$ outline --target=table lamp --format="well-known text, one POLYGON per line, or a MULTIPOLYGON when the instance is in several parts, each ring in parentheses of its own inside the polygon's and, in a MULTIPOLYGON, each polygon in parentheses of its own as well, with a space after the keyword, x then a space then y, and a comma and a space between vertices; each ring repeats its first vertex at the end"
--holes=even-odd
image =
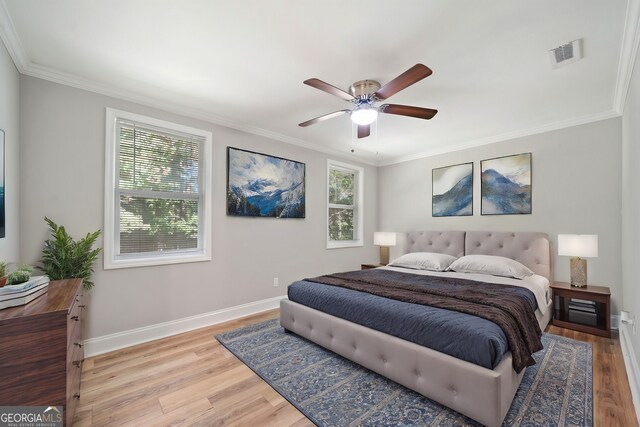
POLYGON ((558 237, 558 254, 562 256, 571 256, 570 262, 571 278, 571 285, 575 287, 587 287, 587 260, 582 258, 594 257, 598 257, 598 235, 592 235, 560 234, 558 237))
POLYGON ((385 265, 389 264, 389 247, 396 245, 396 232, 374 232, 374 245, 380 246, 380 264, 385 265))

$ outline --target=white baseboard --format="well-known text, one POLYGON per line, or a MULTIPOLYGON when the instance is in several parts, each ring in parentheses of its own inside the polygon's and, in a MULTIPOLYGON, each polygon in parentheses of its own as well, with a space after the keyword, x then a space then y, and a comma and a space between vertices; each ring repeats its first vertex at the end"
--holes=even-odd
POLYGON ((189 317, 138 328, 85 340, 85 357, 91 357, 127 347, 212 325, 273 309, 278 308, 281 300, 287 296, 279 296, 271 298, 189 317))
POLYGON ((631 339, 631 335, 633 326, 627 325, 629 324, 620 323, 620 339, 627 375, 631 390, 637 420, 640 420, 640 370, 638 364, 638 362, 631 339))

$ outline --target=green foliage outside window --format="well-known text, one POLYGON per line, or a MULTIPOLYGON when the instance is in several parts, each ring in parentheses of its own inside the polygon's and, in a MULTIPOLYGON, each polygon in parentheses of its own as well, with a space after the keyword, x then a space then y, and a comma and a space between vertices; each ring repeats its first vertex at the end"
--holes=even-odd
POLYGON ((133 253, 191 249, 198 247, 199 202, 197 198, 189 197, 198 195, 199 161, 199 142, 170 136, 160 133, 122 125, 120 129, 120 139, 119 186, 121 190, 132 190, 132 192, 123 191, 120 198, 120 253, 133 253), (153 197, 153 192, 164 193, 162 197, 153 197), (137 191, 151 193, 143 195, 137 191))
POLYGON ((354 235, 354 213, 355 187, 355 173, 333 169, 330 169, 329 176, 329 204, 334 206, 329 208, 329 217, 328 224, 330 240, 341 241, 355 240, 358 237, 354 235))

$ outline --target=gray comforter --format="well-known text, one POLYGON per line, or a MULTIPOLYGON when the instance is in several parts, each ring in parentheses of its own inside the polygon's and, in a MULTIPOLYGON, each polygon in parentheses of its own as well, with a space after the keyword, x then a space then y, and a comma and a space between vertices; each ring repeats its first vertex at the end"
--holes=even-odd
MULTIPOLYGON (((467 314, 423 305, 404 302, 349 289, 332 286, 319 286, 315 283, 299 280, 288 287, 288 296, 290 300, 353 322, 418 344, 489 369, 495 368, 508 350, 507 339, 501 328, 491 321, 467 314)), ((526 289, 522 289, 534 309, 538 306, 532 292, 526 289)))

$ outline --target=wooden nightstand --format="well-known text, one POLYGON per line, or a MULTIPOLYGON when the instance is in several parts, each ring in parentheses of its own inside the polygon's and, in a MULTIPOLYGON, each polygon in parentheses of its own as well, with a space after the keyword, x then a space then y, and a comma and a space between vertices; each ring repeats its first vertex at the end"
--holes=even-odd
POLYGON ((609 338, 611 337, 610 288, 601 286, 588 286, 583 288, 573 287, 568 283, 560 282, 555 282, 550 285, 553 291, 553 306, 554 310, 553 325, 609 338))
POLYGON ((383 264, 375 264, 370 263, 366 264, 361 264, 361 270, 364 270, 371 269, 384 266, 383 264))

